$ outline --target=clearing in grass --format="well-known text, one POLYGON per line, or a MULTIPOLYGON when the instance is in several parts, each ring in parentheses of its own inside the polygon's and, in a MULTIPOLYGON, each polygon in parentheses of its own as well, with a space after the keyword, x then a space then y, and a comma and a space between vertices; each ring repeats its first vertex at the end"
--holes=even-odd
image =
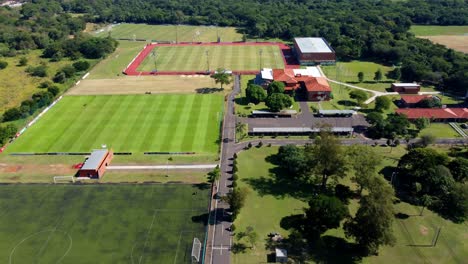
POLYGON ((140 72, 151 72, 157 69, 157 71, 169 71, 173 72, 182 71, 199 71, 214 70, 218 68, 223 68, 235 71, 249 71, 258 70, 261 68, 284 68, 284 62, 282 52, 278 45, 269 45, 236 43, 238 44, 206 45, 155 45, 152 50, 141 63, 137 69, 140 72))
POLYGON ((116 25, 108 26, 106 29, 97 31, 94 35, 102 37, 106 37, 110 34, 112 38, 121 39, 142 39, 150 41, 156 41, 187 42, 217 42, 217 36, 219 36, 222 42, 227 42, 242 41, 242 34, 238 33, 237 29, 232 27, 199 26, 181 25, 157 25, 139 24, 123 23, 116 25))
POLYGON ((205 236, 205 220, 203 216, 207 214, 209 199, 209 185, 199 185, 165 184, 127 185, 8 185, 0 187, 0 208, 2 212, 0 235, 0 258, 5 263, 94 263, 128 263, 190 263, 190 256, 193 238, 196 237, 203 241, 205 236))
POLYGON ((7 148, 7 152, 88 152, 105 144, 116 152, 194 152, 198 154, 216 154, 218 150, 219 128, 222 117, 223 105, 223 96, 218 94, 202 95, 191 94, 183 95, 165 95, 122 95, 100 96, 66 96, 35 124, 7 148))
POLYGON ((80 84, 75 86, 68 91, 66 95, 101 95, 124 94, 144 94, 149 92, 154 94, 161 93, 202 93, 205 91, 212 91, 210 92, 220 91, 219 86, 213 79, 206 75, 157 75, 155 76, 128 76, 118 79, 86 79, 81 81, 80 84))
POLYGON ((410 32, 414 33, 417 36, 425 36, 446 35, 464 35, 468 34, 468 26, 449 26, 427 25, 414 25, 410 27, 410 32))

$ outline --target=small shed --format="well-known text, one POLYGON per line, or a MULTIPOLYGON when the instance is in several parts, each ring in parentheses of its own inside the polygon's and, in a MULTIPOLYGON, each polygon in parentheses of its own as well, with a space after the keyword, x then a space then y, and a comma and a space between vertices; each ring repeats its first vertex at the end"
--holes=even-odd
POLYGON ((113 153, 112 150, 104 149, 93 150, 90 156, 86 159, 83 165, 78 172, 78 177, 101 178, 105 172, 106 169, 113 157, 113 153))
POLYGON ((394 92, 410 94, 418 94, 418 93, 420 90, 420 85, 416 83, 392 83, 391 87, 394 92))
POLYGON ((286 249, 276 248, 275 251, 276 260, 274 261, 281 263, 286 263, 287 261, 287 251, 286 249))

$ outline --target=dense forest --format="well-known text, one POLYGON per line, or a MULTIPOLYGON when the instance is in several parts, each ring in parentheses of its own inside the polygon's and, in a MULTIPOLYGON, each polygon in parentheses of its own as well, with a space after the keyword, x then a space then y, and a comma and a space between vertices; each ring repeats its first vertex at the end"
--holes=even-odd
POLYGON ((71 0, 35 0, 23 5, 19 12, 6 7, 0 9, 0 55, 9 56, 25 50, 39 48, 46 50, 45 56, 55 59, 65 56, 75 58, 81 56, 97 59, 110 51, 101 49, 108 43, 103 43, 81 34, 86 22, 106 23, 117 22, 129 22, 159 24, 182 24, 236 26, 241 28, 249 37, 290 39, 296 36, 320 36, 326 38, 335 49, 340 60, 365 59, 396 66, 402 81, 416 81, 434 85, 439 89, 463 95, 468 87, 468 56, 416 37, 408 31, 412 24, 468 25, 468 0, 420 0, 402 1, 380 0, 205 0, 95 0, 91 1, 71 0), (68 13, 83 13, 85 16, 72 16, 68 13), (100 50, 91 50, 95 45, 102 47, 100 50))
POLYGON ((320 36, 325 38, 332 44, 341 60, 362 59, 373 60, 390 65, 399 65, 402 81, 417 81, 435 85, 440 89, 447 90, 463 95, 468 84, 468 60, 467 56, 434 44, 427 40, 418 39, 408 32, 411 24, 460 25, 468 25, 468 0, 415 0, 407 1, 373 0, 243 0, 236 1, 216 0, 143 0, 123 0, 119 1, 105 0, 86 1, 72 0, 70 1, 60 1, 63 10, 86 14, 85 20, 97 22, 127 22, 161 24, 181 24, 235 26, 241 27, 250 37, 291 39, 296 36, 320 36))

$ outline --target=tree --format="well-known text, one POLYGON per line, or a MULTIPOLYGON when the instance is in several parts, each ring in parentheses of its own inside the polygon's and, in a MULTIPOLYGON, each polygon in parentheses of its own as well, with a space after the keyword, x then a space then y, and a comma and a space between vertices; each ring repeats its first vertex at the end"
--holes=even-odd
POLYGON ((366 117, 367 122, 372 125, 379 124, 383 124, 385 120, 382 114, 378 112, 370 112, 366 117))
POLYGON ((2 146, 4 144, 11 138, 15 135, 17 131, 17 127, 16 126, 12 124, 9 124, 5 126, 0 126, 0 146, 2 146))
POLYGON ((46 77, 47 75, 47 67, 44 65, 40 65, 35 67, 31 66, 30 66, 26 68, 26 72, 30 74, 31 76, 42 77, 46 77))
POLYGON ((368 98, 368 94, 365 92, 361 90, 354 90, 349 93, 349 94, 351 98, 356 100, 359 105, 360 105, 368 98))
POLYGON ((301 176, 306 173, 307 165, 303 149, 298 147, 294 145, 286 145, 280 147, 276 156, 277 164, 278 162, 279 167, 284 169, 290 173, 286 175, 290 175, 294 177, 301 176))
POLYGON ((422 207, 421 211, 420 212, 420 216, 424 215, 423 214, 424 209, 432 204, 432 197, 428 195, 423 195, 420 199, 420 203, 422 207))
POLYGON ((393 190, 386 181, 379 177, 374 177, 371 183, 369 194, 361 198, 359 203, 360 205, 355 217, 350 219, 345 222, 344 227, 345 233, 347 237, 354 237, 357 243, 365 249, 368 254, 377 254, 378 248, 382 245, 393 245, 395 242, 395 238, 393 235, 392 224, 394 216, 392 200, 394 195, 393 190))
POLYGON ((284 92, 284 88, 285 86, 283 82, 275 81, 274 81, 269 84, 267 89, 268 93, 269 97, 270 96, 275 93, 278 93, 283 94, 284 92))
POLYGON ((346 164, 346 157, 339 140, 327 131, 320 133, 320 137, 315 140, 313 145, 306 145, 304 151, 308 165, 310 166, 312 175, 317 179, 321 186, 321 190, 325 191, 327 183, 330 178, 336 179, 343 178, 346 174, 347 169, 346 164))
POLYGON ((421 136, 419 142, 418 142, 420 146, 425 147, 429 146, 430 145, 435 143, 436 139, 436 137, 434 135, 430 134, 426 134, 421 136))
POLYGON ((246 123, 238 122, 236 124, 236 135, 241 139, 245 138, 248 134, 248 130, 247 125, 246 123))
POLYGON ((86 71, 90 66, 90 65, 88 61, 82 60, 83 61, 78 61, 72 64, 72 65, 75 69, 77 72, 86 71))
POLYGON ((391 101, 388 97, 384 96, 377 96, 375 102, 375 110, 381 112, 384 110, 390 109, 389 108, 392 102, 391 101))
POLYGON ((364 79, 364 73, 361 71, 360 71, 357 76, 358 78, 359 83, 362 83, 364 79))
POLYGON ((226 70, 220 68, 210 77, 214 79, 216 84, 218 84, 218 82, 221 86, 222 89, 223 87, 223 85, 227 85, 231 83, 231 81, 232 81, 229 73, 226 73, 226 70))
POLYGON ((64 83, 66 80, 66 74, 62 71, 58 71, 55 76, 54 76, 52 80, 56 83, 64 83))
POLYGON ((71 65, 67 65, 65 66, 59 70, 64 73, 66 78, 70 78, 73 77, 76 71, 76 69, 71 65))
POLYGON ((450 162, 448 168, 449 166, 452 175, 454 179, 455 180, 460 183, 464 183, 468 178, 468 159, 461 157, 457 157, 450 162))
POLYGON ((387 78, 396 80, 400 80, 401 76, 401 71, 399 67, 395 68, 394 70, 390 71, 386 74, 387 78))
POLYGON ((18 66, 26 66, 28 62, 28 61, 27 57, 21 57, 19 61, 18 66))
POLYGON ((0 61, 0 70, 3 69, 4 69, 8 66, 8 62, 4 61, 0 61))
POLYGON ((49 87, 48 86, 47 90, 50 94, 51 93, 54 97, 59 94, 60 90, 57 86, 54 85, 49 87))
POLYGON ((373 177, 376 177, 376 170, 381 161, 381 159, 375 152, 371 147, 364 145, 353 145, 348 148, 347 149, 346 153, 348 156, 349 163, 354 172, 354 176, 350 179, 354 182, 359 186, 359 194, 362 194, 363 189, 368 189, 373 177))
POLYGON ((221 173, 219 166, 218 164, 213 170, 208 173, 208 181, 212 183, 217 182, 215 181, 219 180, 221 173))
POLYGON ((382 80, 383 76, 381 69, 380 68, 375 72, 374 76, 374 80, 378 82, 382 80))
POLYGON ((255 245, 258 239, 258 234, 254 231, 253 227, 250 226, 246 228, 246 232, 245 235, 248 241, 251 246, 251 248, 255 249, 255 245))
POLYGON ((253 84, 249 84, 246 90, 246 96, 249 102, 256 104, 257 104, 263 101, 267 98, 267 93, 264 88, 258 85, 253 84))
POLYGON ((240 211, 240 209, 244 206, 247 194, 248 194, 248 190, 244 187, 240 188, 235 188, 224 197, 223 196, 223 200, 229 203, 231 209, 235 218, 240 211))
POLYGON ((4 122, 12 121, 20 119, 22 117, 22 113, 21 112, 18 108, 11 108, 7 110, 3 113, 3 118, 2 118, 4 122))
POLYGON ((450 218, 455 222, 460 223, 464 221, 468 218, 468 185, 459 183, 456 183, 453 187, 449 194, 444 197, 442 203, 443 205, 441 209, 444 214, 450 218))
POLYGON ((420 117, 422 118, 418 118, 414 120, 415 127, 419 130, 423 130, 425 128, 429 126, 429 122, 430 122, 428 118, 420 117))
POLYGON ((290 107, 292 104, 292 100, 290 96, 282 93, 274 93, 272 94, 266 98, 265 103, 268 108, 273 112, 278 112, 283 109, 286 108, 290 107))
POLYGON ((314 241, 319 238, 321 234, 330 229, 339 227, 342 220, 349 215, 349 212, 347 206, 341 202, 337 197, 320 194, 311 199, 308 203, 309 207, 305 209, 304 230, 307 237, 310 241, 314 241))
POLYGON ((441 100, 436 97, 429 97, 431 98, 426 98, 417 103, 417 107, 422 108, 440 108, 441 106, 441 100))

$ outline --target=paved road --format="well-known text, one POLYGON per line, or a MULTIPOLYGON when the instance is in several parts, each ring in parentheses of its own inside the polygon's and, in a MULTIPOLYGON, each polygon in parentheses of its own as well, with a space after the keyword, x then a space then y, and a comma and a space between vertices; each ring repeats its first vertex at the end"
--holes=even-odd
POLYGON ((159 170, 164 169, 164 170, 185 169, 213 169, 218 165, 216 164, 200 164, 198 165, 157 165, 135 166, 109 166, 108 165, 107 170, 159 170))
MULTIPOLYGON (((216 199, 213 199, 212 208, 210 218, 210 224, 209 228, 207 246, 205 258, 205 263, 210 264, 230 264, 230 249, 232 242, 231 233, 226 229, 230 227, 231 223, 225 215, 225 210, 229 208, 229 205, 216 199)), ((237 74, 234 78, 234 86, 233 90, 229 95, 227 99, 227 109, 224 118, 222 134, 221 159, 220 166, 221 172, 221 176, 216 188, 218 196, 223 196, 229 192, 229 188, 231 184, 231 173, 233 160, 233 156, 235 152, 235 129, 236 119, 234 109, 234 101, 236 94, 240 92, 240 78, 237 74)))

